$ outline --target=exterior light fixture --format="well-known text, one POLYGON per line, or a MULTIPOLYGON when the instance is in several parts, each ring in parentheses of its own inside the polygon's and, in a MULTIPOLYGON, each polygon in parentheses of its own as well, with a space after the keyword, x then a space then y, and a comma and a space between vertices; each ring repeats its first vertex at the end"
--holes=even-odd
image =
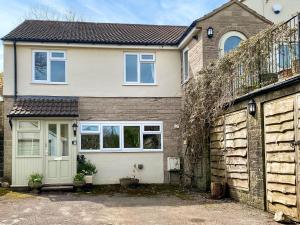
POLYGON ((73 130, 74 137, 75 136, 77 135, 77 129, 78 127, 77 122, 74 122, 72 126, 73 130))
POLYGON ((254 99, 251 99, 248 104, 248 111, 250 115, 255 116, 256 112, 256 103, 254 99))
POLYGON ((211 26, 207 28, 207 34, 208 38, 212 38, 214 34, 214 30, 211 26))

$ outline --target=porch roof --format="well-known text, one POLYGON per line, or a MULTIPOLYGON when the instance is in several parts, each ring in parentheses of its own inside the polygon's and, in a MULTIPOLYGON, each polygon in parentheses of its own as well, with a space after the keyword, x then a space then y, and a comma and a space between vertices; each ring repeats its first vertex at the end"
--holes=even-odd
POLYGON ((15 101, 13 106, 11 110, 7 116, 10 117, 79 117, 78 102, 78 97, 60 97, 38 96, 21 96, 23 97, 18 97, 15 101))

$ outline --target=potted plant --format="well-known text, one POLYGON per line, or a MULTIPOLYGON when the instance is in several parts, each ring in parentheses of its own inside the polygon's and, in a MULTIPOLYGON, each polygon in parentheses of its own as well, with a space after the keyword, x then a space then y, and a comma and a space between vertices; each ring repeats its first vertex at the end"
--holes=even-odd
POLYGON ((82 174, 84 175, 84 179, 86 184, 92 184, 93 182, 93 175, 97 173, 97 170, 95 165, 89 161, 86 161, 86 159, 84 155, 79 155, 77 159, 78 162, 77 167, 77 172, 82 174))
POLYGON ((73 181, 73 183, 74 187, 79 188, 83 187, 85 183, 84 176, 84 174, 82 173, 77 173, 74 178, 73 181))
POLYGON ((32 189, 30 190, 37 191, 42 187, 43 183, 42 184, 43 179, 43 175, 42 175, 38 173, 33 173, 35 174, 31 174, 29 177, 28 186, 32 189))
POLYGON ((97 173, 96 166, 89 161, 87 161, 84 166, 84 169, 81 171, 84 175, 84 179, 87 184, 92 184, 93 182, 93 175, 97 173))

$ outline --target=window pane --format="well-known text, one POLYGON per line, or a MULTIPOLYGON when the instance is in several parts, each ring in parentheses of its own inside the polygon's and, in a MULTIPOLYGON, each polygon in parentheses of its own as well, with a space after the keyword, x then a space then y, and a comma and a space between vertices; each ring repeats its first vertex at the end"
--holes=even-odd
POLYGON ((64 53, 62 52, 52 52, 51 55, 51 57, 56 58, 64 58, 64 53))
POLYGON ((189 61, 188 55, 188 51, 185 51, 184 54, 184 80, 187 80, 188 79, 189 65, 188 59, 189 61))
POLYGON ((227 39, 226 40, 224 46, 224 52, 226 53, 231 51, 237 47, 238 47, 241 41, 241 38, 237 36, 232 36, 227 39))
POLYGON ((138 80, 137 67, 138 67, 137 63, 138 57, 137 55, 126 55, 126 82, 137 82, 138 80))
POLYGON ((39 155, 40 149, 40 134, 38 133, 18 133, 18 145, 17 143, 18 149, 17 154, 20 156, 28 156, 39 155))
POLYGON ((160 126, 144 126, 144 131, 160 131, 160 126))
POLYGON ((141 63, 140 65, 141 79, 141 83, 154 83, 154 63, 141 63))
POLYGON ((99 150, 100 148, 100 135, 98 134, 82 134, 81 137, 81 149, 84 150, 99 150))
POLYGON ((51 61, 51 82, 65 82, 65 61, 51 61))
POLYGON ((61 124, 60 133, 61 131, 61 140, 62 152, 62 156, 69 156, 69 141, 68 128, 68 124, 61 124))
POLYGON ((124 147, 127 148, 140 148, 140 127, 138 126, 124 126, 124 147))
POLYGON ((142 60, 154 60, 154 56, 149 54, 150 55, 144 54, 142 54, 141 57, 142 60))
POLYGON ((84 131, 87 132, 98 132, 99 130, 99 126, 97 125, 81 125, 81 129, 84 133, 84 131))
POLYGON ((291 64, 290 60, 289 47, 286 45, 280 45, 279 48, 279 67, 282 68, 290 68, 290 64, 291 64))
POLYGON ((48 155, 51 156, 58 156, 57 147, 57 125, 55 124, 49 124, 48 127, 48 155))
POLYGON ((144 134, 143 137, 143 148, 146 149, 161 149, 161 134, 144 134))
POLYGON ((34 55, 34 79, 37 80, 47 80, 47 52, 35 52, 34 55))
POLYGON ((103 147, 106 148, 120 148, 120 127, 118 126, 103 126, 103 147))
POLYGON ((38 129, 39 125, 39 122, 37 121, 20 121, 19 124, 19 129, 34 130, 38 129))

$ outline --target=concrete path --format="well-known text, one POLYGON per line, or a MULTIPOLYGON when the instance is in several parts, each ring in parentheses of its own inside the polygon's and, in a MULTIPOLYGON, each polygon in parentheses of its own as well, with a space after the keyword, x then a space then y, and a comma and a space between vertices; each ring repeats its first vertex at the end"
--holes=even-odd
POLYGON ((137 224, 145 225, 150 224, 160 225, 165 224, 179 225, 190 224, 199 224, 216 225, 220 224, 229 225, 253 225, 276 224, 272 220, 272 215, 262 211, 248 207, 244 205, 227 200, 221 201, 216 201, 208 199, 204 196, 199 194, 194 194, 190 200, 184 200, 174 196, 158 195, 146 197, 130 196, 123 194, 116 194, 112 196, 106 195, 97 195, 66 193, 49 193, 36 196, 31 196, 22 198, 4 197, 0 197, 0 225, 15 224, 29 224, 27 225, 39 224, 43 225, 50 224, 87 224, 92 225, 103 224, 128 224, 132 225, 137 224))

